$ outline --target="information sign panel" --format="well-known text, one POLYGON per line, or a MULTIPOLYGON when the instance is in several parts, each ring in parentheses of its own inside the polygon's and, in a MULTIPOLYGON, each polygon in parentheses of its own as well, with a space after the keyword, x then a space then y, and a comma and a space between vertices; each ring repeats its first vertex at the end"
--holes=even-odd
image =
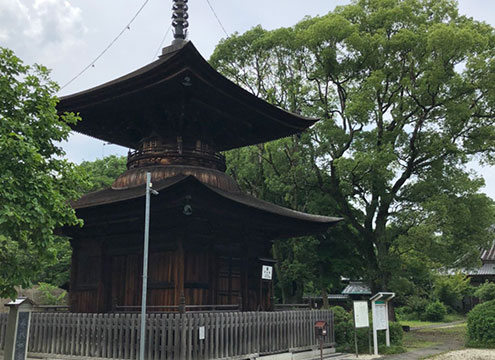
POLYGON ((273 268, 272 266, 264 265, 262 267, 262 279, 265 280, 272 280, 272 276, 273 268))
POLYGON ((30 312, 19 312, 18 317, 17 331, 15 340, 14 355, 15 360, 26 360, 27 347, 29 324, 30 312))
POLYGON ((358 328, 362 328, 369 327, 368 305, 368 301, 354 301, 353 304, 354 315, 355 321, 355 327, 358 328))
POLYGON ((387 307, 385 303, 386 302, 378 301, 375 304, 375 317, 374 321, 376 325, 375 324, 375 329, 380 330, 387 330, 388 328, 388 320, 387 307))

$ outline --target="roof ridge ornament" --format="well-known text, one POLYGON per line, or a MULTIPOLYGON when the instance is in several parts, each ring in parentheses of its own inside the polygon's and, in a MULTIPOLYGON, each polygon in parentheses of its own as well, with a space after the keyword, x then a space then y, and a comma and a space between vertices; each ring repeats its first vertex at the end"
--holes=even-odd
POLYGON ((172 11, 173 9, 172 20, 172 25, 174 29, 174 39, 172 43, 173 45, 185 43, 187 36, 187 28, 189 27, 188 18, 188 0, 173 0, 173 4, 172 11))

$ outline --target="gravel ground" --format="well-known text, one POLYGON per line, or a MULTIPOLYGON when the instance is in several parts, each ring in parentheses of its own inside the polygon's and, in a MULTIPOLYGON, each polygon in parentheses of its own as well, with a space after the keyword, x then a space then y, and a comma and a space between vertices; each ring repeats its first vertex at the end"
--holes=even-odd
POLYGON ((453 351, 431 358, 435 360, 495 360, 495 350, 470 349, 466 349, 462 350, 453 351))

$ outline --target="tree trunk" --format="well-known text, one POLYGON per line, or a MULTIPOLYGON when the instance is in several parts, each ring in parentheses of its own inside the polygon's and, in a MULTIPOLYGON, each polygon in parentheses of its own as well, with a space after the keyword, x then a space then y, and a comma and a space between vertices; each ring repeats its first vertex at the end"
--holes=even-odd
POLYGON ((329 305, 328 297, 328 294, 326 288, 323 286, 322 285, 321 292, 323 308, 327 309, 327 308, 331 307, 329 305))

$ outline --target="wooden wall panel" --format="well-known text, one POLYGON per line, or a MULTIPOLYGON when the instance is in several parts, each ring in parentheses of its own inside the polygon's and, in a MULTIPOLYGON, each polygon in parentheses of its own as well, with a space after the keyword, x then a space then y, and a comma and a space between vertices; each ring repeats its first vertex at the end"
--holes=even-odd
MULTIPOLYGON (((138 254, 136 255, 127 255, 126 263, 125 284, 125 290, 124 305, 130 305, 137 306, 141 305, 142 274, 142 255, 138 254)), ((116 281, 120 281, 117 278, 116 281)))
MULTIPOLYGON (((260 297, 259 261, 249 256, 248 252, 233 244, 208 248, 201 244, 193 246, 189 243, 183 251, 183 267, 180 266, 180 250, 169 247, 153 249, 149 257, 148 280, 148 305, 157 306, 179 305, 180 295, 177 290, 177 280, 183 279, 186 305, 238 305, 242 294, 243 311, 257 310, 261 306, 266 310, 270 308, 271 289, 265 286, 260 297)), ((131 306, 137 308, 127 309, 136 311, 141 304, 142 270, 142 253, 137 252, 135 247, 109 248, 105 252, 99 243, 80 241, 74 249, 73 276, 71 286, 71 310, 77 312, 103 312, 110 311, 116 306, 131 306)))
POLYGON ((171 251, 164 251, 162 252, 157 252, 150 254, 149 258, 148 277, 148 293, 147 304, 155 306, 166 305, 174 305, 174 280, 176 268, 176 263, 175 252, 171 251))
POLYGON ((186 304, 195 305, 199 305, 214 304, 211 302, 210 287, 210 271, 212 259, 211 252, 206 250, 201 252, 197 251, 187 250, 185 254, 184 262, 185 266, 184 279, 184 291, 186 304))
POLYGON ((96 300, 97 294, 97 289, 93 290, 79 291, 74 291, 72 296, 73 302, 71 309, 72 312, 92 313, 97 312, 97 304, 96 300), (74 309, 73 311, 72 306, 74 309))

